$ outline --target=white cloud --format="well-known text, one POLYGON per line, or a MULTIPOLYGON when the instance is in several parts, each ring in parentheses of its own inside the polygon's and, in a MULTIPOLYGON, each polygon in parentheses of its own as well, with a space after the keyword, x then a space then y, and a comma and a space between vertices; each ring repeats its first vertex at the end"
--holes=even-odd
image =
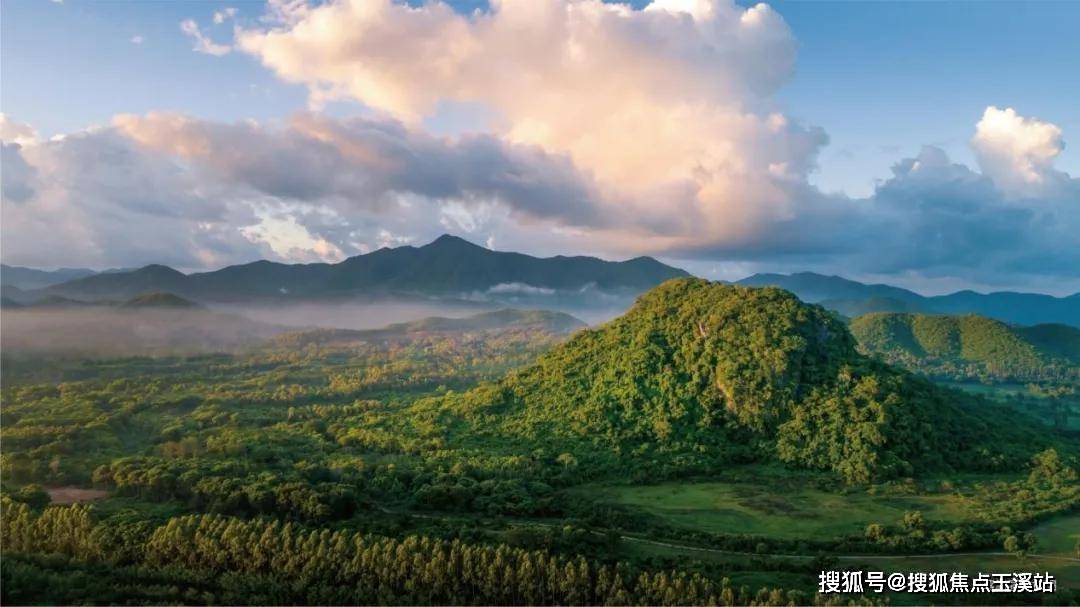
POLYGON ((276 25, 282 25, 296 23, 303 19, 307 15, 309 8, 308 0, 267 0, 266 5, 266 12, 260 20, 265 23, 276 25))
POLYGON ((284 79, 308 85, 314 101, 351 97, 416 127, 443 102, 474 104, 490 109, 498 138, 518 144, 535 145, 552 154, 565 154, 580 171, 592 177, 606 205, 604 216, 634 217, 641 228, 625 227, 596 236, 611 242, 652 234, 648 248, 735 245, 768 232, 774 223, 800 213, 799 186, 814 167, 818 150, 828 141, 822 130, 806 127, 775 111, 770 95, 791 76, 796 44, 783 20, 765 4, 744 9, 726 0, 652 3, 645 11, 594 0, 501 0, 488 12, 464 17, 440 2, 414 7, 385 0, 305 5, 270 29, 239 29, 236 47, 255 56, 284 79))
POLYGON ((493 295, 510 295, 543 296, 550 296, 556 293, 555 289, 534 286, 526 283, 516 282, 510 283, 499 283, 489 288, 486 293, 493 295))
POLYGON ((238 11, 235 7, 228 7, 213 13, 212 21, 216 25, 222 24, 227 20, 234 19, 238 11))
POLYGON ((203 33, 196 22, 191 19, 186 19, 180 23, 180 28, 183 33, 193 39, 195 43, 193 50, 196 52, 217 56, 222 56, 232 52, 232 47, 228 45, 224 45, 213 42, 210 38, 203 33))
MULTIPOLYGON (((942 150, 931 147, 894 165, 894 175, 865 200, 823 194, 779 166, 772 170, 799 204, 790 214, 771 219, 765 232, 737 231, 731 239, 685 244, 696 229, 680 217, 661 222, 659 212, 678 208, 659 197, 653 216, 617 212, 623 202, 607 198, 590 177, 563 157, 485 135, 449 139, 430 136, 388 119, 339 119, 303 113, 284 124, 214 123, 176 114, 154 113, 144 116, 118 115, 111 126, 37 142, 32 128, 4 118, 4 137, 22 137, 27 145, 3 144, 3 256, 25 265, 70 265, 73 259, 102 266, 130 266, 155 261, 190 267, 214 266, 265 257, 291 261, 334 260, 382 246, 428 241, 445 230, 538 253, 573 252, 618 257, 642 251, 677 258, 728 260, 742 268, 843 269, 845 273, 910 276, 941 280, 957 277, 985 284, 1016 284, 1040 276, 1046 282, 1074 280, 1080 258, 1074 234, 1080 233, 1080 182, 1046 164, 1040 170, 1056 177, 1056 186, 1039 196, 1017 197, 1002 189, 991 175, 951 161, 942 150)), ((730 216, 732 224, 745 225, 744 217, 730 216)))
POLYGON ((1060 174, 1053 171, 1053 163, 1064 147, 1061 130, 1055 125, 1032 118, 1026 118, 1017 114, 1012 108, 1000 109, 990 105, 977 125, 972 146, 983 173, 990 177, 1007 194, 1014 196, 1037 194, 1060 179, 1060 174))
POLYGON ((203 267, 259 257, 265 251, 242 237, 236 228, 256 221, 249 206, 230 196, 218 185, 205 183, 166 156, 141 147, 112 129, 96 129, 23 146, 4 144, 4 180, 0 245, 6 263, 39 266, 81 264, 108 268, 158 262, 184 267, 203 267), (13 180, 9 170, 17 162, 25 167, 20 179, 13 180))
POLYGON ((17 122, 7 117, 4 113, 0 113, 0 141, 7 143, 12 143, 22 145, 27 145, 38 141, 38 134, 30 125, 17 122))
POLYGON ((141 35, 134 35, 130 40, 131 43, 137 45, 141 45, 144 41, 144 37, 141 35))
MULTIPOLYGON (((1037 277, 1055 277, 1076 283, 1080 257, 1077 236, 1080 232, 1080 181, 1062 173, 1054 173, 1059 177, 1054 188, 1034 197, 1016 198, 1011 181, 1002 182, 1000 173, 975 171, 966 166, 951 162, 942 150, 928 146, 915 158, 903 160, 894 167, 894 176, 876 189, 868 215, 859 219, 867 238, 860 246, 862 253, 854 258, 855 265, 875 273, 917 273, 930 278, 957 277, 986 284, 1013 284, 1037 277)), ((1045 171, 1053 172, 1052 166, 1046 164, 1045 171)))
POLYGON ((297 221, 296 217, 288 212, 280 212, 261 214, 259 223, 241 228, 240 232, 253 243, 264 243, 281 258, 300 263, 321 262, 330 261, 334 262, 343 260, 346 256, 339 247, 323 238, 315 236, 297 221))
POLYGON ((595 223, 589 183, 563 158, 548 155, 534 147, 506 144, 486 135, 449 140, 417 133, 392 120, 339 120, 300 114, 286 125, 220 124, 174 114, 158 113, 145 116, 120 115, 108 126, 25 147, 4 143, 3 256, 30 265, 62 265, 73 259, 104 266, 132 266, 154 261, 196 267, 242 262, 261 256, 293 261, 336 260, 397 239, 429 239, 445 231, 444 220, 456 220, 456 233, 490 229, 494 224, 595 223))
POLYGON ((363 119, 337 120, 313 114, 298 114, 284 128, 248 123, 229 125, 206 122, 177 114, 153 113, 146 116, 122 115, 113 119, 117 129, 147 148, 175 155, 226 182, 246 185, 262 194, 278 198, 323 203, 346 209, 385 209, 397 206, 401 194, 467 205, 500 204, 521 215, 539 219, 554 219, 573 224, 594 225, 602 221, 591 183, 564 157, 547 154, 535 146, 507 144, 485 134, 452 140, 434 137, 409 129, 396 121, 363 119))

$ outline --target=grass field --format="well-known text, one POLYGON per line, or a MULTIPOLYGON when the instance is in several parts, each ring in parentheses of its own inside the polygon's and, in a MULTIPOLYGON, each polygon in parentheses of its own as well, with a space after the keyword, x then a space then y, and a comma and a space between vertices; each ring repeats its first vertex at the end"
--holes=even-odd
POLYGON ((1077 543, 1080 542, 1080 514, 1072 514, 1066 516, 1055 518, 1039 525, 1033 531, 1038 541, 1037 553, 1077 557, 1076 550, 1077 543))
MULTIPOLYGON (((593 485, 586 489, 601 500, 641 509, 675 526, 716 533, 748 534, 781 539, 826 539, 861 533, 870 522, 892 523, 911 510, 920 510, 928 521, 961 523, 968 518, 964 499, 951 494, 886 496, 859 491, 835 493, 822 490, 806 479, 794 476, 775 478, 769 470, 761 470, 761 481, 752 485, 746 471, 735 474, 735 481, 715 482, 667 483, 645 486, 615 485, 593 485)), ((1080 588, 1080 562, 1074 561, 1076 544, 1080 537, 1080 513, 1050 519, 1033 529, 1040 556, 1022 557, 990 554, 964 555, 844 557, 838 562, 840 567, 891 572, 964 572, 971 573, 1048 572, 1056 577, 1060 588, 1080 588)), ((639 553, 725 561, 733 556, 634 541, 626 547, 639 553)), ((769 576, 769 572, 737 571, 731 577, 737 583, 756 583, 769 576)), ((816 582, 813 576, 794 574, 786 581, 793 587, 812 588, 816 582)), ((918 604, 926 599, 916 595, 891 595, 890 600, 897 605, 918 604)))
POLYGON ((919 510, 930 521, 961 522, 965 517, 962 499, 950 495, 912 496, 873 496, 864 492, 832 493, 806 486, 787 484, 773 488, 765 484, 702 482, 698 483, 668 483, 645 486, 612 485, 588 488, 591 493, 603 500, 638 508, 660 517, 672 525, 715 533, 735 533, 786 539, 827 539, 863 533, 868 523, 895 523, 908 511, 919 510))
MULTIPOLYGON (((1054 575, 1060 589, 1080 589, 1080 562, 1068 559, 1075 558, 1075 543, 1080 536, 1080 513, 1052 519, 1032 530, 1037 537, 1039 556, 1018 557, 998 554, 975 554, 919 556, 887 555, 868 557, 847 556, 839 559, 834 567, 867 571, 902 572, 948 572, 961 571, 969 574, 982 573, 1045 572, 1054 575)), ((748 559, 720 552, 704 551, 642 542, 627 542, 626 549, 642 555, 651 555, 730 563, 734 558, 745 566, 748 559)), ((745 584, 752 586, 770 585, 774 571, 737 568, 728 575, 736 585, 745 584)), ((810 573, 789 573, 783 578, 788 587, 801 588, 811 591, 817 585, 817 576, 810 573)), ((890 603, 897 605, 917 605, 926 603, 926 595, 889 593, 890 603)))
MULTIPOLYGON (((1021 558, 1001 555, 974 555, 927 557, 907 557, 897 556, 856 562, 860 568, 881 570, 890 572, 933 571, 955 571, 997 573, 1024 572, 1048 572, 1055 576, 1059 588, 1080 589, 1080 562, 1066 559, 1076 558, 1075 546, 1080 536, 1080 514, 1072 514, 1050 519, 1031 530, 1038 540, 1036 551, 1040 556, 1026 556, 1021 558)), ((893 603, 905 604, 904 599, 893 603)))

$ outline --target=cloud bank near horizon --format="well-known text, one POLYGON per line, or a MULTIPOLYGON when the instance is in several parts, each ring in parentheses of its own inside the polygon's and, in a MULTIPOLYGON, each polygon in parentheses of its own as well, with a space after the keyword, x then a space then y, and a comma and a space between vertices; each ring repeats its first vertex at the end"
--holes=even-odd
POLYGON ((4 258, 30 265, 62 265, 74 258, 102 265, 131 265, 151 260, 198 268, 265 256, 289 260, 337 259, 383 245, 422 241, 447 230, 504 248, 744 262, 761 267, 843 268, 844 273, 954 277, 987 284, 1022 284, 1034 277, 1079 282, 1080 181, 1053 166, 1065 143, 1058 126, 990 105, 978 119, 970 144, 978 167, 957 164, 934 146, 901 160, 868 199, 822 192, 810 183, 827 132, 788 117, 773 98, 795 69, 796 40, 780 15, 763 3, 746 9, 723 0, 658 0, 641 10, 590 0, 499 0, 484 12, 463 16, 440 2, 413 7, 384 0, 321 3, 271 2, 261 22, 235 24, 230 45, 201 38, 198 23, 184 23, 200 52, 249 54, 283 80, 307 86, 313 110, 280 123, 221 124, 170 113, 116 116, 111 125, 40 142, 29 127, 4 120, 4 258), (448 102, 482 108, 489 128, 483 132, 443 138, 425 131, 425 121, 448 102), (317 111, 323 103, 345 98, 370 109, 363 117, 335 120, 317 111))

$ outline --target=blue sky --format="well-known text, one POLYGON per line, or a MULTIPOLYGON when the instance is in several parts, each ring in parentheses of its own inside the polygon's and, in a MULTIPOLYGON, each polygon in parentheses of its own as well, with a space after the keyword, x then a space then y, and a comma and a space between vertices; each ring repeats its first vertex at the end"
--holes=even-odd
MULTIPOLYGON (((264 2, 107 2, 16 0, 3 3, 0 106, 6 120, 34 128, 39 136, 31 147, 4 148, 11 193, 4 200, 4 257, 22 265, 134 265, 157 260, 190 270, 266 257, 292 261, 336 259, 386 245, 423 241, 446 230, 492 246, 541 254, 583 253, 615 258, 648 253, 716 278, 735 278, 754 271, 814 270, 903 284, 924 290, 1027 288, 1067 294, 1080 288, 1080 248, 1068 234, 1080 224, 1080 152, 1066 144, 1080 135, 1080 2, 771 2, 786 27, 744 2, 725 14, 722 0, 657 0, 667 10, 713 28, 675 54, 687 32, 636 9, 625 19, 638 25, 578 42, 596 58, 593 74, 559 83, 544 61, 545 44, 569 52, 566 39, 523 40, 521 52, 481 27, 386 10, 381 20, 320 0, 297 21, 269 22, 264 2), (392 161, 411 163, 413 175, 384 174, 388 159, 359 167, 342 150, 387 143, 392 161), (448 71, 430 70, 463 47, 459 35, 490 55, 491 81, 485 81, 483 60, 462 59, 448 71), (333 10, 346 26, 314 42, 297 33, 310 20, 333 10), (189 18, 223 53, 198 52, 179 24, 189 18), (679 123, 692 150, 683 149, 681 137, 634 116, 639 92, 658 125, 679 123), (497 81, 522 74, 544 90, 508 97, 497 81), (363 28, 391 41, 370 49, 347 39, 363 28), (289 155, 329 141, 340 148, 327 158, 289 155), (44 143, 50 137, 78 132, 100 126, 85 142, 44 143), (594 80, 608 92, 613 120, 589 87, 594 80), (107 175, 101 159, 123 157, 132 164, 107 175), (328 103, 313 102, 323 85, 337 87, 328 103), (282 183, 282 168, 312 170, 282 183), (340 178, 343 183, 305 191, 301 186, 340 178), (626 46, 614 57, 604 51, 613 38, 626 46), (177 143, 197 140, 206 159, 177 143), (214 14, 232 8, 236 14, 215 23, 214 14), (483 173, 494 165, 511 176, 483 173)), ((483 1, 451 2, 458 14, 489 10, 483 1)), ((513 3, 523 15, 538 3, 513 3)))
MULTIPOLYGON (((971 161, 968 145, 974 121, 987 105, 1015 107, 1027 115, 1042 117, 1060 126, 1067 134, 1080 132, 1080 71, 1074 64, 1080 57, 1080 2, 775 2, 801 43, 796 77, 780 95, 797 116, 828 129, 832 142, 822 159, 825 184, 866 188, 870 179, 887 176, 885 170, 897 156, 896 147, 905 155, 914 155, 922 144, 939 144, 958 160, 971 161)), ((1080 154, 1066 146, 1058 165, 1072 174, 1080 173, 1080 154)))
MULTIPOLYGON (((940 145, 959 161, 972 161, 967 145, 974 123, 987 105, 1009 106, 1055 123, 1067 133, 1080 133, 1080 68, 1080 2, 875 2, 781 1, 772 3, 792 29, 799 43, 796 76, 780 93, 779 101, 792 116, 826 129, 831 141, 820 157, 821 171, 813 180, 826 190, 843 190, 853 195, 869 195, 875 181, 890 176, 889 167, 901 156, 915 155, 923 144, 940 145)), ((108 2, 15 0, 4 4, 1 108, 49 136, 107 122, 115 114, 171 109, 214 120, 274 120, 306 107, 307 91, 303 86, 283 83, 249 56, 212 57, 191 52, 191 41, 181 34, 178 24, 189 17, 206 24, 216 10, 235 6, 245 18, 254 19, 264 12, 260 2, 108 2), (135 35, 144 38, 141 45, 130 42, 135 35)), ((1063 151, 1057 166, 1073 174, 1080 173, 1080 154, 1074 146, 1063 151)), ((344 103, 328 111, 345 115, 364 110, 358 103, 344 103)), ((485 5, 475 0, 450 2, 465 13, 485 5)), ((432 126, 452 133, 458 122, 435 119, 432 126)), ((228 37, 228 24, 209 29, 210 36, 228 37)), ((471 126, 466 111, 452 116, 471 126)))
POLYGON ((74 131, 95 124, 106 124, 114 114, 172 109, 210 119, 235 120, 246 118, 267 119, 279 118, 305 106, 306 92, 303 87, 282 84, 248 56, 213 57, 192 52, 192 42, 181 33, 178 23, 190 17, 206 22, 216 10, 235 5, 254 17, 261 13, 261 5, 250 3, 201 2, 101 2, 17 0, 5 3, 2 26, 3 42, 3 86, 0 102, 6 113, 34 126, 46 136, 74 131), (143 37, 141 45, 130 42, 136 36, 143 37))

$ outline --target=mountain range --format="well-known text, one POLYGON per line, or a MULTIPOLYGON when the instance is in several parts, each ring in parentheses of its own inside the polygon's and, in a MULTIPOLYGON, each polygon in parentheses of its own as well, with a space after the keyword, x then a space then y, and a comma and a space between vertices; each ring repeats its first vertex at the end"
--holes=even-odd
MULTIPOLYGON (((686 277, 689 273, 646 256, 618 262, 583 256, 540 258, 520 253, 493 251, 448 234, 426 245, 384 248, 335 263, 289 264, 266 261, 230 266, 215 271, 186 274, 164 265, 150 265, 134 270, 112 270, 94 275, 90 270, 68 269, 51 272, 7 266, 0 268, 5 302, 29 303, 51 296, 87 301, 128 299, 147 292, 165 292, 201 302, 280 301, 373 298, 461 299, 518 306, 549 308, 603 306, 624 310, 635 296, 671 278, 686 277)), ((1080 293, 1065 298, 1036 293, 959 291, 948 295, 928 296, 887 284, 866 284, 836 276, 807 272, 792 274, 756 274, 736 282, 744 286, 776 286, 790 291, 807 303, 818 303, 849 318, 876 312, 940 314, 976 314, 1018 325, 1057 323, 1080 327, 1080 293)))
POLYGON ((518 296, 547 297, 578 293, 587 298, 590 292, 634 295, 671 278, 687 276, 686 272, 644 256, 617 263, 584 256, 540 258, 518 253, 493 251, 453 236, 445 235, 426 245, 385 248, 336 263, 290 264, 261 261, 206 272, 186 274, 164 265, 149 265, 132 271, 97 274, 31 291, 4 293, 13 299, 56 295, 85 300, 130 298, 145 292, 167 292, 199 301, 239 301, 263 299, 303 299, 383 295, 473 298, 511 300, 518 296))
POLYGON ((0 264, 0 281, 5 287, 26 290, 39 289, 66 282, 100 274, 122 273, 130 271, 134 268, 113 268, 102 271, 98 271, 87 268, 61 268, 54 270, 43 270, 25 267, 0 264))
POLYGON ((1056 297, 1044 294, 1009 292, 978 293, 968 290, 940 296, 925 296, 906 289, 884 284, 865 284, 839 277, 806 272, 793 274, 757 274, 736 282, 744 286, 775 286, 790 291, 807 303, 817 303, 849 317, 878 312, 899 312, 933 314, 975 314, 1018 325, 1029 325, 1055 323, 1080 326, 1080 293, 1065 297, 1056 297))
POLYGON ((51 271, 0 264, 0 280, 4 285, 22 290, 38 289, 94 275, 99 273, 93 270, 84 268, 62 268, 51 271))

